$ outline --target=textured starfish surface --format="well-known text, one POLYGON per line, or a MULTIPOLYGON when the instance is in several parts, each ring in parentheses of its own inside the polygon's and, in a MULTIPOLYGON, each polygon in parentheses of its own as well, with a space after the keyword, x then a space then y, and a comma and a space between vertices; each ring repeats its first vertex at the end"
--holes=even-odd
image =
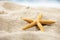
POLYGON ((22 30, 26 30, 27 29, 35 26, 39 28, 41 31, 45 31, 43 25, 49 25, 55 23, 55 21, 51 20, 43 20, 42 18, 42 14, 40 14, 38 15, 36 20, 32 20, 28 18, 22 18, 23 20, 28 22, 30 24, 25 25, 22 29, 22 30))

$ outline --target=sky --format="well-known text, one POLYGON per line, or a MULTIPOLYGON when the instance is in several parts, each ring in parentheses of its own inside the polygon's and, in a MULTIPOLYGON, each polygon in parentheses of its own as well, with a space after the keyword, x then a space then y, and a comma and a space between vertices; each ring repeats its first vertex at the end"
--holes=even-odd
POLYGON ((10 0, 8 1, 15 2, 21 5, 22 4, 23 5, 35 7, 54 7, 52 8, 56 7, 54 8, 60 8, 60 0, 10 0))

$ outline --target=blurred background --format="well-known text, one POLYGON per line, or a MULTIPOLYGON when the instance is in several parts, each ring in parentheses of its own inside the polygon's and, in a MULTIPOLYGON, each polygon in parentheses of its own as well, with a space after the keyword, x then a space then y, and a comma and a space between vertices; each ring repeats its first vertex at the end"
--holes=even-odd
POLYGON ((0 0, 1 1, 8 1, 17 3, 21 5, 21 4, 24 5, 34 7, 51 7, 56 8, 60 8, 60 0, 0 0))

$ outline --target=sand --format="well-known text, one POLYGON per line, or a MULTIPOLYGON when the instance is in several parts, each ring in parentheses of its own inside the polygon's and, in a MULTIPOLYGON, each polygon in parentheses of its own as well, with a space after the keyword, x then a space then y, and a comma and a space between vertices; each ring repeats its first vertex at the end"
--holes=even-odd
POLYGON ((3 2, 1 3, 0 4, 1 4, 0 7, 0 40, 60 40, 60 9, 50 8, 33 8, 21 5, 20 5, 13 3, 7 2, 3 2), (43 19, 49 20, 53 20, 56 22, 54 24, 50 25, 46 25, 44 26, 45 30, 45 32, 40 32, 42 31, 37 30, 37 28, 35 27, 25 30, 21 30, 21 27, 23 27, 27 24, 29 24, 20 18, 27 18, 36 19, 38 14, 41 14, 39 13, 43 14, 43 19))

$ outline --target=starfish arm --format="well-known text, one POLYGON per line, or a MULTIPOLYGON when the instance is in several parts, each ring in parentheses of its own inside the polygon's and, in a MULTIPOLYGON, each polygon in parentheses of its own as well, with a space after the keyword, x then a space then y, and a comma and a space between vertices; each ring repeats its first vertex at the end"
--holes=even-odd
POLYGON ((42 17, 42 14, 39 14, 38 16, 38 20, 39 18, 41 21, 42 17))
POLYGON ((43 24, 47 24, 47 25, 55 23, 55 21, 51 20, 41 20, 39 21, 43 24))
MULTIPOLYGON (((52 20, 51 20, 40 20, 38 21, 42 24, 52 24, 56 22, 52 20)), ((23 20, 28 22, 29 23, 33 22, 35 20, 32 20, 27 18, 23 18, 23 20)))
POLYGON ((26 18, 22 18, 23 20, 29 22, 27 23, 31 23, 35 20, 33 20, 26 18))
POLYGON ((42 32, 44 32, 44 28, 41 23, 37 21, 37 25, 42 32))
POLYGON ((36 21, 33 21, 33 22, 23 27, 22 29, 25 30, 32 27, 36 25, 36 21))

